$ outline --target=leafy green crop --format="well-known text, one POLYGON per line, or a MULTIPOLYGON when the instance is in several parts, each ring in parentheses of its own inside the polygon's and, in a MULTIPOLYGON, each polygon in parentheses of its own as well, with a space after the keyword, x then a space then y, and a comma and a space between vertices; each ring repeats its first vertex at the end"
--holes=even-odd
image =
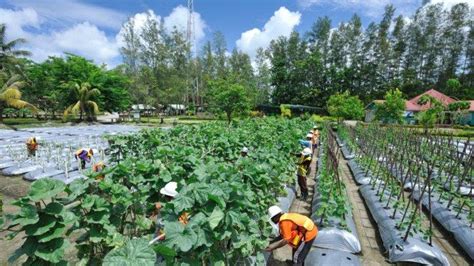
POLYGON ((269 206, 276 203, 277 197, 283 195, 285 184, 293 182, 295 169, 293 153, 301 148, 297 141, 312 126, 310 122, 299 119, 265 118, 266 119, 244 120, 230 124, 215 122, 192 126, 179 126, 167 131, 159 129, 146 130, 134 135, 114 137, 110 139, 110 153, 115 165, 104 170, 105 179, 101 181, 95 180, 93 175, 88 179, 75 181, 68 185, 45 179, 34 182, 29 196, 21 199, 17 202, 22 208, 13 221, 13 226, 22 225, 15 231, 31 233, 18 255, 27 254, 32 262, 55 263, 62 259, 69 242, 73 243, 82 265, 89 264, 128 265, 136 260, 146 264, 151 263, 151 250, 169 264, 190 263, 229 265, 255 255, 258 260, 263 258, 257 254, 267 246, 271 230, 266 213, 269 206), (155 202, 165 202, 159 191, 169 181, 177 181, 179 194, 172 202, 164 203, 160 212, 164 225, 165 239, 146 247, 145 242, 151 240, 155 231, 155 220, 152 216, 155 209, 155 202), (190 216, 189 223, 184 227, 177 219, 184 211, 190 216), (239 155, 243 146, 250 148, 249 156, 244 158, 239 155), (58 248, 53 251, 38 247, 46 245, 58 248), (40 238, 45 242, 36 248, 30 243, 37 243, 40 238), (48 206, 43 202, 56 204, 48 206))

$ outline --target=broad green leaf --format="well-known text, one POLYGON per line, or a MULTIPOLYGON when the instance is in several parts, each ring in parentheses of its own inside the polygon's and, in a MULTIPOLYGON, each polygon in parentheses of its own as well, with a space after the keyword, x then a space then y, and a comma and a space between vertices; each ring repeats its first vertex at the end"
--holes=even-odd
POLYGON ((173 200, 173 204, 175 207, 175 212, 180 213, 181 213, 185 210, 187 210, 193 207, 195 202, 194 199, 186 195, 182 195, 180 194, 173 200))
POLYGON ((154 251, 159 254, 165 257, 175 257, 177 253, 176 252, 175 250, 166 246, 162 244, 155 244, 153 247, 154 251))
POLYGON ((34 236, 42 235, 55 226, 56 222, 56 218, 52 216, 42 214, 38 223, 25 226, 25 233, 28 235, 36 235, 34 236))
POLYGON ((218 196, 211 194, 208 195, 209 200, 211 200, 215 202, 223 209, 224 209, 226 205, 224 200, 218 196))
POLYGON ((12 222, 12 224, 19 224, 23 226, 24 226, 37 223, 39 220, 39 218, 36 207, 32 205, 28 204, 29 205, 23 205, 19 213, 12 222))
POLYGON ((40 244, 38 248, 34 254, 35 255, 49 262, 53 263, 57 263, 61 262, 64 257, 65 250, 70 246, 70 244, 67 239, 57 238, 48 242, 40 244))
POLYGON ((63 212, 64 206, 61 204, 57 202, 52 202, 48 204, 44 210, 45 212, 46 213, 54 215, 59 215, 63 212))
POLYGON ((32 184, 28 195, 31 200, 36 202, 44 199, 48 199, 53 197, 64 190, 65 186, 65 183, 59 180, 48 178, 44 178, 34 181, 32 184))
POLYGON ((42 243, 47 242, 53 239, 62 237, 62 236, 65 231, 65 225, 59 224, 57 224, 53 229, 44 234, 40 236, 38 236, 38 242, 42 243))
POLYGON ((103 266, 118 266, 116 265, 125 266, 132 266, 139 265, 148 266, 146 265, 153 266, 156 260, 156 255, 153 249, 148 245, 148 241, 145 239, 134 239, 128 241, 123 247, 110 251, 105 257, 103 261, 103 266))
POLYGON ((211 215, 209 216, 208 221, 210 228, 213 229, 217 227, 222 219, 224 218, 224 214, 220 208, 216 207, 213 211, 211 215))

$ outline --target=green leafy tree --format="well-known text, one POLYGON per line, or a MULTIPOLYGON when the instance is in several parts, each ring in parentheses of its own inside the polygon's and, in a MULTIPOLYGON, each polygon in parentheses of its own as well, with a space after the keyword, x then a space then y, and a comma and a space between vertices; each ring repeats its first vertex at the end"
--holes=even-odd
POLYGON ((441 102, 440 102, 435 98, 429 95, 425 94, 418 99, 417 104, 422 105, 428 105, 428 109, 417 114, 417 118, 418 122, 424 127, 425 133, 428 133, 428 128, 433 127, 438 121, 443 120, 444 112, 444 107, 441 102))
POLYGON ((9 41, 6 40, 6 32, 7 28, 5 23, 0 23, 0 71, 12 71, 16 72, 16 68, 19 62, 17 57, 22 56, 28 56, 31 54, 29 51, 16 49, 17 46, 26 42, 26 40, 22 38, 17 39, 9 41))
POLYGON ((468 113, 467 110, 469 110, 470 106, 470 102, 466 101, 457 101, 459 102, 455 102, 448 105, 447 109, 452 112, 454 113, 453 122, 460 124, 462 121, 462 116, 468 113))
POLYGON ((377 105, 375 114, 377 119, 382 121, 386 123, 403 123, 403 115, 405 108, 405 100, 402 95, 401 91, 397 89, 391 90, 386 93, 385 97, 385 101, 381 104, 377 105))
POLYGON ((330 115, 336 117, 339 121, 343 119, 357 119, 355 120, 361 119, 364 115, 364 105, 357 96, 351 96, 347 90, 346 92, 342 93, 336 93, 330 97, 327 103, 327 107, 330 115))
POLYGON ((92 88, 89 83, 83 83, 79 84, 75 82, 72 86, 73 92, 76 98, 77 98, 77 102, 69 106, 64 112, 64 116, 66 117, 71 114, 75 114, 79 113, 79 120, 83 120, 85 114, 87 116, 87 120, 90 121, 94 120, 96 115, 99 113, 99 108, 96 102, 91 99, 100 95, 100 91, 96 88, 92 88))
POLYGON ((209 82, 209 95, 208 97, 210 100, 212 108, 215 112, 225 112, 229 124, 232 120, 232 116, 237 113, 244 114, 250 110, 250 100, 245 89, 242 85, 234 83, 229 82, 221 79, 209 82))
POLYGON ((4 120, 3 119, 3 111, 8 107, 18 109, 27 108, 33 111, 37 111, 36 107, 31 104, 27 102, 22 100, 22 96, 21 89, 26 86, 26 82, 21 79, 23 78, 19 75, 14 75, 10 77, 4 72, 0 72, 0 121, 4 120))

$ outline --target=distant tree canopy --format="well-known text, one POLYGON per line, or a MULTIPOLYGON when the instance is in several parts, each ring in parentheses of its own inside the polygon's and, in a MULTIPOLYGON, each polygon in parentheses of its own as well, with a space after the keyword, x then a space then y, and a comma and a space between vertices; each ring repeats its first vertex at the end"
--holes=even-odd
POLYGON ((361 119, 364 115, 364 106, 357 96, 351 96, 347 90, 346 92, 342 93, 338 93, 331 95, 327 103, 327 107, 330 115, 335 117, 339 119, 352 119, 357 120, 361 119))
MULTIPOLYGON (((237 49, 228 52, 224 34, 215 31, 212 39, 203 44, 196 53, 186 40, 185 33, 176 28, 169 30, 162 21, 147 13, 142 27, 135 27, 134 17, 126 22, 122 31, 123 45, 120 49, 124 62, 111 71, 79 56, 68 54, 63 57, 52 57, 42 63, 34 63, 22 58, 30 52, 14 49, 15 45, 26 41, 21 39, 8 42, 4 37, 7 30, 4 25, 0 25, 0 68, 10 76, 17 74, 24 75, 28 84, 23 91, 24 100, 52 114, 62 112, 77 101, 72 91, 63 86, 68 83, 87 83, 99 90, 100 94, 92 96, 90 100, 96 102, 101 111, 118 111, 128 108, 131 103, 142 103, 158 107, 169 104, 183 104, 187 106, 206 107, 217 99, 210 92, 216 81, 225 80, 235 93, 245 95, 249 106, 290 104, 322 108, 330 111, 328 102, 332 95, 344 96, 346 91, 366 104, 375 99, 382 99, 391 89, 399 88, 403 98, 411 98, 429 89, 434 88, 452 97, 462 100, 474 100, 474 20, 469 7, 466 3, 457 4, 446 10, 442 4, 429 4, 427 0, 412 17, 396 16, 393 5, 387 5, 380 21, 363 26, 361 19, 356 13, 347 21, 334 26, 329 17, 318 17, 309 31, 303 33, 293 32, 287 37, 283 36, 271 41, 268 47, 258 49, 254 58, 237 49)), ((399 113, 389 109, 385 115, 399 113)), ((360 113, 356 110, 353 117, 359 117, 360 113)), ((389 118, 399 120, 398 114, 389 118)), ((382 108, 401 106, 394 102, 395 106, 386 106, 382 108)))
POLYGON ((100 67, 82 57, 70 54, 67 54, 65 58, 55 57, 51 57, 43 63, 39 63, 28 62, 25 67, 25 72, 31 82, 25 91, 24 96, 28 100, 42 109, 57 112, 61 112, 72 105, 76 104, 78 100, 77 92, 70 88, 76 86, 73 84, 88 84, 99 92, 91 95, 89 100, 97 103, 99 109, 105 111, 121 111, 129 108, 130 104, 130 98, 128 90, 130 83, 128 79, 117 70, 108 70, 104 67, 100 67))
POLYGON ((405 109, 405 101, 400 90, 397 89, 393 90, 389 90, 385 96, 385 101, 381 104, 376 105, 376 111, 375 113, 376 119, 386 123, 403 123, 403 116, 405 109))
POLYGON ((209 99, 211 107, 211 110, 218 114, 222 112, 225 113, 227 120, 229 123, 232 121, 233 115, 238 114, 244 114, 250 110, 250 98, 248 93, 242 85, 228 81, 223 79, 215 80, 209 82, 209 99))

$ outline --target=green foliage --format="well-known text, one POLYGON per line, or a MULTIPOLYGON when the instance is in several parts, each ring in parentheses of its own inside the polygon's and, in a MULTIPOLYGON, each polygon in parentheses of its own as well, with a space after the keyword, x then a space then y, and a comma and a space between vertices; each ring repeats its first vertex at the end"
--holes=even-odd
POLYGON ((397 89, 394 90, 391 90, 387 92, 385 96, 385 100, 383 103, 376 106, 376 119, 382 121, 386 123, 396 123, 403 124, 403 115, 405 108, 405 100, 402 95, 401 91, 397 89))
POLYGON ((111 251, 105 257, 102 265, 107 266, 114 266, 119 265, 124 266, 143 265, 147 265, 151 266, 155 265, 156 255, 153 249, 148 245, 148 240, 141 238, 143 239, 136 239, 128 240, 124 246, 111 251))
POLYGON ((350 96, 349 92, 345 91, 343 94, 339 93, 331 95, 327 103, 327 107, 329 112, 331 116, 337 117, 339 119, 353 119, 357 120, 361 119, 364 115, 364 107, 362 103, 357 96, 350 96))
POLYGON ((287 105, 282 105, 284 104, 280 105, 280 109, 281 115, 282 117, 291 118, 292 115, 291 110, 287 105))
POLYGON ((246 114, 250 110, 249 97, 245 89, 242 85, 234 83, 222 79, 220 80, 209 81, 209 95, 208 95, 212 108, 216 112, 225 112, 229 124, 232 120, 232 116, 237 113, 238 114, 246 114))
POLYGON ((48 264, 65 263, 64 258, 65 251, 69 248, 70 242, 65 237, 67 234, 67 229, 78 219, 76 215, 63 205, 61 202, 60 194, 64 191, 65 186, 63 182, 47 178, 38 180, 33 183, 27 196, 13 203, 21 209, 18 213, 12 217, 9 228, 15 228, 9 238, 14 238, 21 230, 27 235, 24 244, 10 257, 9 262, 12 263, 17 260, 20 256, 24 255, 28 256, 27 265, 36 264, 48 264))

